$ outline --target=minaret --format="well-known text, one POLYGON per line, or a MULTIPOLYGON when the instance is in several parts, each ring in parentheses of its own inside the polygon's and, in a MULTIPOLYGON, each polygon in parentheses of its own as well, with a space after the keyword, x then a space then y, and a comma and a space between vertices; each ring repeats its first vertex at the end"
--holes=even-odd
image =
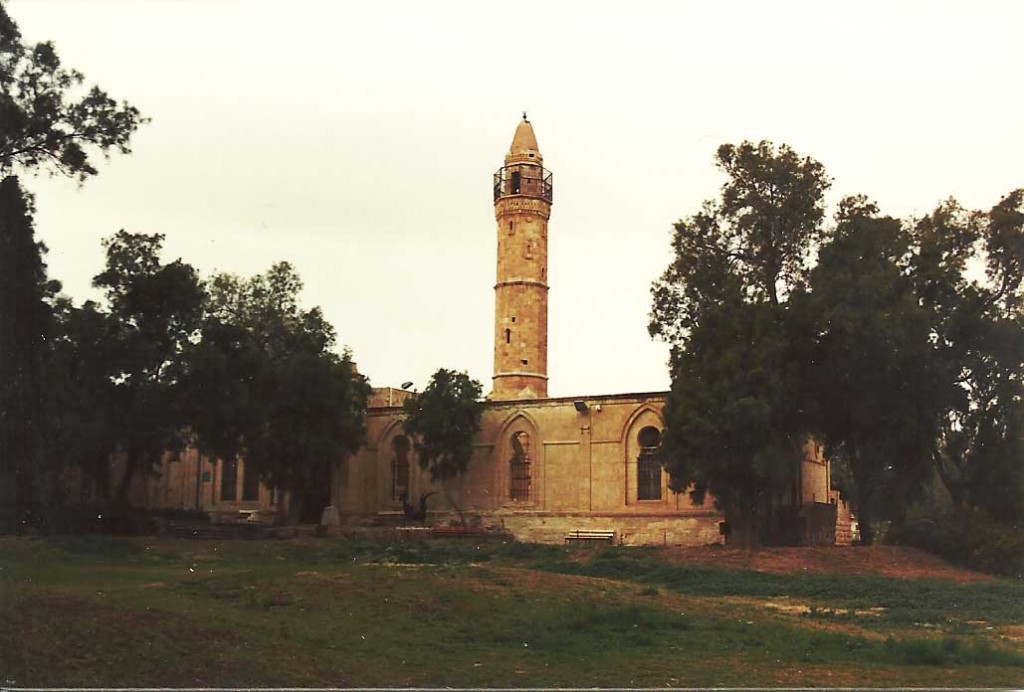
POLYGON ((494 174, 494 203, 498 230, 494 365, 492 400, 538 399, 547 397, 547 225, 553 200, 552 173, 544 169, 532 126, 524 113, 517 128, 503 167, 494 174))

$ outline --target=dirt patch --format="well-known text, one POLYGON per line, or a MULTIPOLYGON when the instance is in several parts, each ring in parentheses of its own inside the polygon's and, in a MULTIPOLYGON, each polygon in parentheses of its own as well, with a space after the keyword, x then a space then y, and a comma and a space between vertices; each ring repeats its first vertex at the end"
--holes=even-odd
POLYGON ((904 579, 926 578, 947 580, 959 583, 990 583, 1000 581, 996 577, 953 566, 938 557, 917 549, 891 546, 835 547, 771 547, 751 551, 742 549, 709 546, 705 547, 677 547, 664 549, 668 561, 678 564, 695 564, 776 574, 811 573, 876 576, 904 579))

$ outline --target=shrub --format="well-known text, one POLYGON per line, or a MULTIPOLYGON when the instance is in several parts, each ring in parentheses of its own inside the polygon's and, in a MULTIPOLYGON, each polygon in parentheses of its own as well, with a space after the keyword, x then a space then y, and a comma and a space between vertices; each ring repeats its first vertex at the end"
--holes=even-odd
POLYGON ((1024 579, 1024 530, 999 523, 982 512, 966 510, 956 512, 949 512, 911 522, 897 532, 890 531, 887 542, 917 547, 941 556, 951 562, 989 573, 1024 579))

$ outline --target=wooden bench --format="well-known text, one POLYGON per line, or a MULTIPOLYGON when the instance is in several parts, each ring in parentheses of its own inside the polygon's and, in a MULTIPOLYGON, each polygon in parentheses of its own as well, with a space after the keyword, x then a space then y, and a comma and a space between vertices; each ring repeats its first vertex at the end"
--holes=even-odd
POLYGON ((577 529, 566 534, 565 539, 566 544, 577 542, 589 543, 590 542, 597 542, 614 543, 615 532, 612 530, 587 530, 577 529))

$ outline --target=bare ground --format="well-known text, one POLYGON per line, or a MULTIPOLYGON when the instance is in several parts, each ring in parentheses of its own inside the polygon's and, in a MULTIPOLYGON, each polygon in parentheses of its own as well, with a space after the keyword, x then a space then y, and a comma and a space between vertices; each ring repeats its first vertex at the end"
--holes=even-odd
POLYGON ((715 546, 665 548, 666 556, 670 561, 681 564, 695 564, 747 570, 774 574, 817 573, 853 575, 871 575, 904 579, 926 578, 947 580, 960 583, 996 582, 996 577, 954 566, 935 556, 914 548, 891 546, 828 547, 781 547, 761 548, 753 551, 715 546))

